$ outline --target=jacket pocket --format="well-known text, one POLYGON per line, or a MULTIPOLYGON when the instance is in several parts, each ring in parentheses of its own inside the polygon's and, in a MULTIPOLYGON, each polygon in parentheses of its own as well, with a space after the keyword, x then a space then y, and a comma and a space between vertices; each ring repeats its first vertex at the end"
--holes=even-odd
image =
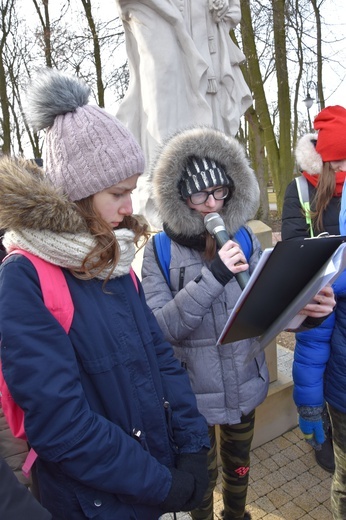
POLYGON ((82 359, 81 362, 86 372, 90 374, 97 374, 106 372, 110 370, 115 366, 123 363, 123 361, 119 356, 118 352, 114 352, 99 358, 89 359, 82 359))
POLYGON ((112 520, 116 518, 131 520, 138 520, 133 508, 130 504, 125 504, 119 501, 114 495, 96 490, 92 488, 80 487, 75 490, 76 496, 85 517, 89 519, 102 520, 112 520))

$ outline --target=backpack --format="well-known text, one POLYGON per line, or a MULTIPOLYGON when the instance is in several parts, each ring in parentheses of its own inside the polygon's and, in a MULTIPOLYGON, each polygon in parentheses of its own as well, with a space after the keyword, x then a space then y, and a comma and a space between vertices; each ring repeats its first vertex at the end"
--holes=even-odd
MULTIPOLYGON (((171 257, 171 240, 167 234, 163 231, 153 235, 153 247, 156 260, 165 279, 170 288, 170 273, 169 269, 171 257)), ((238 242, 248 262, 249 261, 253 251, 253 245, 251 237, 249 233, 245 227, 241 227, 235 234, 233 238, 236 242, 238 242)), ((183 286, 184 272, 184 268, 181 268, 179 286, 179 291, 183 286)))
MULTIPOLYGON (((42 259, 24 250, 16 249, 7 255, 6 258, 14 254, 20 254, 29 259, 34 266, 37 272, 41 288, 44 303, 48 309, 61 325, 68 335, 72 323, 74 312, 74 307, 70 292, 64 275, 61 268, 42 259)), ((27 440, 24 427, 24 413, 20 407, 15 403, 4 379, 0 362, 0 384, 1 404, 7 422, 14 437, 27 440)), ((25 476, 29 477, 30 471, 37 457, 35 450, 31 448, 23 466, 22 471, 25 476)), ((139 292, 137 277, 131 267, 130 274, 136 289, 139 292)))
POLYGON ((299 200, 301 205, 304 212, 306 223, 308 224, 311 238, 314 237, 314 232, 311 218, 310 199, 309 195, 308 182, 304 176, 300 176, 295 178, 298 194, 299 200))
MULTIPOLYGON (((41 287, 43 299, 46 306, 68 334, 70 329, 74 312, 74 308, 69 289, 61 268, 46 261, 26 251, 17 249, 13 251, 4 258, 14 254, 20 254, 29 259, 34 266, 37 272, 41 287)), ((1 403, 4 414, 8 424, 14 437, 27 440, 24 427, 24 413, 20 407, 16 404, 8 388, 3 376, 2 370, 0 368, 0 383, 1 403)), ((24 475, 28 477, 32 466, 37 458, 36 452, 31 448, 22 469, 24 475)))

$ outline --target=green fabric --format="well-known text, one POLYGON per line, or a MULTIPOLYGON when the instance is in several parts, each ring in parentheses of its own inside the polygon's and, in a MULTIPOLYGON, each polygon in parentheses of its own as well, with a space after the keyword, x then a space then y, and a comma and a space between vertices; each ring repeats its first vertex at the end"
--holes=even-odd
MULTIPOLYGON (((251 445, 254 432, 255 410, 246 416, 242 416, 241 423, 234 425, 220 425, 220 453, 222 468, 222 490, 224 506, 224 516, 225 520, 243 520, 244 516, 249 478, 250 455, 251 445)), ((211 447, 208 453, 208 465, 210 484, 203 501, 200 507, 191 512, 191 516, 193 520, 213 520, 213 492, 215 487, 218 474, 217 461, 217 454, 215 426, 208 428, 211 447)))
POLYGON ((308 224, 310 232, 310 237, 314 237, 313 224, 312 226, 311 212, 308 187, 308 182, 306 178, 302 176, 295 178, 300 203, 304 212, 306 223, 308 224))
POLYGON ((331 504, 333 519, 336 520, 345 520, 346 516, 346 453, 345 449, 346 443, 346 414, 337 410, 328 404, 328 409, 330 416, 332 426, 333 446, 335 457, 335 471, 333 477, 331 493, 331 504))

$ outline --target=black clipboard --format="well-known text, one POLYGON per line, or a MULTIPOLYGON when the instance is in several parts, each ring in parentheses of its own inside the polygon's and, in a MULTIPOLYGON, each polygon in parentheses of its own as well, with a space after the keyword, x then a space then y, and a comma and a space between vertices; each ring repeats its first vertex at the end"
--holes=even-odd
POLYGON ((243 339, 262 336, 312 280, 330 259, 341 244, 346 241, 346 236, 329 236, 307 239, 301 239, 279 242, 274 247, 269 257, 241 305, 235 307, 235 312, 231 316, 220 338, 218 343, 222 345, 243 339))

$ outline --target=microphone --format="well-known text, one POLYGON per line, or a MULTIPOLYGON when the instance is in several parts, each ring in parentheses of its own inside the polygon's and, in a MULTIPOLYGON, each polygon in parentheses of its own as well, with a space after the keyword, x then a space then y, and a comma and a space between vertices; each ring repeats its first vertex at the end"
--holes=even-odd
MULTIPOLYGON (((231 239, 228 234, 226 230, 225 225, 223 220, 217 212, 207 214, 204 218, 204 224, 208 232, 213 236, 216 241, 219 248, 221 248, 227 241, 231 239)), ((237 273, 234 275, 241 289, 243 290, 249 280, 250 276, 247 270, 243 272, 237 273)))

